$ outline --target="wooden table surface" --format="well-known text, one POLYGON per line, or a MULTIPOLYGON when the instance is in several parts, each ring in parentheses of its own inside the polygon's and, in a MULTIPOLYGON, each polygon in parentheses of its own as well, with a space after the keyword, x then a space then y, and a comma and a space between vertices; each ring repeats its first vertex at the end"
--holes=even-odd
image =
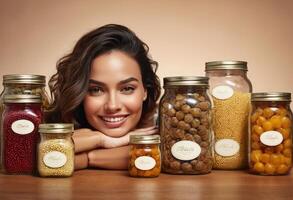
POLYGON ((200 199, 219 200, 223 199, 227 200, 231 199, 236 200, 241 199, 246 200, 275 199, 293 199, 293 177, 292 173, 286 176, 258 176, 249 174, 243 171, 212 171, 212 173, 205 175, 176 175, 162 174, 157 178, 133 178, 129 177, 127 171, 93 170, 82 170, 74 173, 74 176, 69 178, 43 178, 26 175, 8 175, 0 174, 0 200, 12 199, 15 200, 38 199, 60 199, 64 200, 69 199, 109 199, 113 200, 117 199, 121 200, 126 199, 130 200, 133 199, 137 200, 144 199, 173 199, 180 200, 189 199, 195 200, 200 199))

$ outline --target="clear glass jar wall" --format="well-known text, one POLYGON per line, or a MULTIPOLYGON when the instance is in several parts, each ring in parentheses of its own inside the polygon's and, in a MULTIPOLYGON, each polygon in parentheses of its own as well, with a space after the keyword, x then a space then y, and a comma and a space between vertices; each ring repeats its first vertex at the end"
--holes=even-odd
POLYGON ((162 143, 161 145, 162 155, 162 171, 173 174, 202 174, 209 173, 212 168, 212 138, 213 136, 211 128, 211 102, 207 93, 208 85, 208 77, 168 77, 164 79, 164 86, 165 92, 160 102, 159 120, 160 122, 160 131, 162 143))
POLYGON ((250 96, 252 91, 252 87, 251 83, 247 77, 247 63, 242 61, 215 61, 215 62, 206 62, 206 74, 210 79, 210 91, 212 96, 214 108, 213 109, 213 128, 215 136, 214 157, 214 163, 213 168, 218 169, 242 169, 247 167, 248 151, 248 119, 250 103, 250 96))
POLYGON ((251 173, 263 175, 284 175, 289 173, 292 166, 292 113, 290 109, 291 95, 290 93, 252 93, 252 107, 250 119, 249 155, 249 169, 251 173))

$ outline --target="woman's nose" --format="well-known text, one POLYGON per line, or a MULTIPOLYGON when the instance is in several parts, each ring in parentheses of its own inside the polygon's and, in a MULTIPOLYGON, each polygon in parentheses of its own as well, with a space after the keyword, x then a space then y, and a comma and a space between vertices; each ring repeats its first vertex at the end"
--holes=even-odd
POLYGON ((115 93, 110 93, 107 101, 105 104, 105 110, 110 113, 114 113, 121 110, 121 106, 119 98, 117 94, 115 93))

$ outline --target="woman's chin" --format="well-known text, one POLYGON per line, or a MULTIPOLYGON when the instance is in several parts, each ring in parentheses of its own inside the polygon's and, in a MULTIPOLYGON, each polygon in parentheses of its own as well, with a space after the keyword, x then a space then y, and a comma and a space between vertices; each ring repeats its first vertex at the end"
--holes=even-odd
POLYGON ((117 138, 125 136, 130 130, 127 130, 119 128, 116 128, 112 129, 108 129, 98 130, 100 131, 106 135, 110 137, 112 137, 117 138))

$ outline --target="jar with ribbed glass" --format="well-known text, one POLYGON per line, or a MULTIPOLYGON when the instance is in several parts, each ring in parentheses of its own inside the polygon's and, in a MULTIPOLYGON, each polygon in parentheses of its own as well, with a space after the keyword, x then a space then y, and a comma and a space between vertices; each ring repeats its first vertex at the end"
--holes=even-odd
POLYGON ((211 101, 207 92, 208 88, 208 77, 179 76, 177 77, 168 77, 164 78, 164 87, 165 91, 159 106, 159 121, 161 138, 162 164, 162 171, 167 173, 176 174, 205 174, 210 172, 212 168, 212 142, 213 134, 211 128, 211 101))
MULTIPOLYGON (((3 84, 4 88, 0 96, 0 122, 1 120, 1 116, 3 109, 3 99, 4 95, 39 95, 42 97, 43 105, 44 109, 48 108, 49 104, 49 99, 47 94, 45 90, 46 80, 45 81, 45 76, 39 75, 16 74, 15 74, 12 74, 8 75, 4 75, 3 78, 3 84)), ((0 141, 2 135, 0 131, 0 141)))
POLYGON ((36 152, 37 144, 39 140, 38 127, 42 120, 42 104, 41 97, 37 95, 4 95, 4 109, 2 119, 1 132, 3 133, 2 144, 2 158, 3 168, 6 173, 11 174, 34 174, 36 171, 36 152))
POLYGON ((214 154, 214 162, 213 169, 242 169, 247 167, 248 153, 248 122, 250 102, 250 98, 252 90, 252 86, 247 76, 247 62, 241 61, 216 61, 212 62, 207 62, 205 70, 207 75, 210 79, 210 91, 213 101, 214 108, 213 109, 213 130, 215 135, 214 154))
POLYGON ((39 131, 41 139, 38 145, 38 171, 40 176, 45 177, 68 177, 73 175, 74 169, 74 146, 72 138, 73 130, 73 124, 54 123, 50 124, 39 124, 39 131))
POLYGON ((129 163, 128 167, 129 175, 133 177, 158 177, 161 171, 161 159, 160 146, 159 148, 160 142, 160 136, 158 135, 131 135, 130 138, 130 144, 129 163))
POLYGON ((292 112, 290 109, 291 93, 272 92, 270 93, 252 93, 252 106, 250 118, 249 156, 249 169, 251 173, 262 175, 285 175, 290 172, 292 165, 292 112))

